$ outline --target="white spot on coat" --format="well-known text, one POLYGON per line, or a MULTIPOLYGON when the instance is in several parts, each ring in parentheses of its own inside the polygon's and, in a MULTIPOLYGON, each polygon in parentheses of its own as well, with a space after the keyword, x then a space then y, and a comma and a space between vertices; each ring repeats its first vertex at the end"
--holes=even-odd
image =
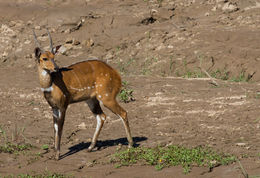
POLYGON ((97 96, 100 98, 103 96, 99 95, 97 96))

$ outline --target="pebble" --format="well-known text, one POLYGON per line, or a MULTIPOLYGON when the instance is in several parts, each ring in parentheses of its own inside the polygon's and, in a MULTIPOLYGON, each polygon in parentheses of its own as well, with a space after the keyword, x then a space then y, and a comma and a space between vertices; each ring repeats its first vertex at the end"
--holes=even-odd
POLYGON ((237 146, 241 146, 241 147, 246 145, 246 143, 236 143, 237 146))
POLYGON ((41 26, 35 26, 35 30, 41 30, 41 26))
POLYGON ((228 2, 224 4, 222 8, 223 11, 232 12, 234 12, 240 9, 238 8, 236 3, 235 3, 228 2))

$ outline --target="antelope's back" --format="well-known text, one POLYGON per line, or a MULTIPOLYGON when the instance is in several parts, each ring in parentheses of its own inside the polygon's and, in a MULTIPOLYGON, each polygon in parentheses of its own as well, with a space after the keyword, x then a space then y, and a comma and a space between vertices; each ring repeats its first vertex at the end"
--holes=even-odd
POLYGON ((79 96, 79 93, 84 92, 89 94, 87 95, 92 95, 93 97, 94 93, 92 92, 99 93, 108 93, 108 92, 114 95, 115 95, 120 91, 121 85, 121 78, 118 72, 114 69, 104 62, 97 60, 89 60, 87 61, 80 62, 69 66, 63 70, 62 71, 63 78, 64 82, 69 90, 73 93, 77 93, 79 96))

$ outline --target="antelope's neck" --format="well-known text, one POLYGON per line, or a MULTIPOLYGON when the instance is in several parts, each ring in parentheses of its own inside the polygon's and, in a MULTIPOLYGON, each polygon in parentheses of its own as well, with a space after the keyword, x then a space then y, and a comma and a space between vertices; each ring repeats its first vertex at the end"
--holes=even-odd
POLYGON ((38 70, 40 85, 42 89, 42 91, 46 91, 45 90, 47 91, 48 89, 50 90, 52 86, 52 81, 51 74, 47 71, 46 70, 39 67, 38 66, 38 70))

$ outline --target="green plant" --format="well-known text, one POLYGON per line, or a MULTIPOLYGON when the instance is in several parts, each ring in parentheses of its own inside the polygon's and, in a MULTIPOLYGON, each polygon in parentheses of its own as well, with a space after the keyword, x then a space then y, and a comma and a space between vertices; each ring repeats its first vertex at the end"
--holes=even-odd
POLYGON ((135 100, 133 96, 133 91, 134 90, 130 89, 129 90, 128 83, 127 81, 123 81, 122 84, 122 88, 119 94, 119 96, 120 100, 126 103, 131 102, 129 101, 133 101, 135 100))
POLYGON ((132 148, 122 151, 118 152, 111 157, 111 162, 117 163, 117 167, 122 166, 126 166, 134 164, 139 162, 150 165, 154 165, 156 170, 160 170, 165 167, 182 165, 185 174, 191 170, 192 166, 206 166, 210 168, 210 169, 215 167, 219 165, 225 165, 236 161, 236 158, 233 156, 222 154, 217 153, 209 148, 204 148, 200 147, 192 148, 191 149, 179 146, 169 146, 167 147, 162 147, 148 148, 144 147, 132 148))
POLYGON ((49 145, 45 144, 44 145, 43 144, 41 148, 43 149, 41 150, 48 150, 49 149, 49 145))
POLYGON ((186 69, 186 73, 182 76, 185 78, 202 78, 207 76, 199 69, 197 69, 193 71, 187 70, 186 69))
POLYGON ((216 71, 211 72, 211 76, 214 78, 220 79, 223 80, 228 80, 229 76, 229 72, 224 69, 224 70, 217 69, 216 71))
POLYGON ((21 152, 26 150, 30 150, 33 146, 30 144, 16 144, 9 142, 6 143, 2 146, 0 146, 0 153, 2 152, 7 153, 11 153, 9 154, 21 152))
POLYGON ((129 66, 135 62, 135 59, 133 58, 131 58, 125 63, 121 61, 117 62, 118 67, 120 72, 124 74, 125 73, 126 73, 129 66))
POLYGON ((18 154, 21 152, 25 152, 23 151, 29 150, 33 147, 30 143, 26 143, 25 140, 26 139, 24 135, 23 135, 25 128, 25 127, 18 129, 16 125, 15 126, 14 130, 12 130, 11 135, 11 139, 9 138, 8 137, 5 130, 4 130, 3 126, 0 126, 0 142, 1 140, 0 148, 0 152, 8 153, 12 154, 13 153, 18 154))
POLYGON ((233 82, 248 82, 249 81, 245 74, 245 71, 241 71, 239 75, 236 77, 232 77, 231 80, 233 82))

